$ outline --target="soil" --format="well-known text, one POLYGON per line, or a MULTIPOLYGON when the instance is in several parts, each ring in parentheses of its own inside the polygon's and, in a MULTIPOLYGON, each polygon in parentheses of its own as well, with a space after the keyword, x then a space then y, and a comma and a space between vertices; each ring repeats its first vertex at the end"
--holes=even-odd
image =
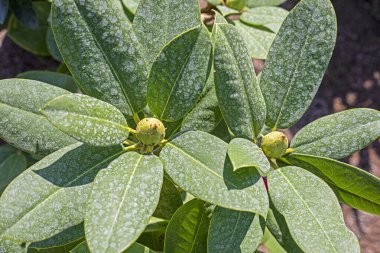
MULTIPOLYGON (((318 92, 310 108, 300 121, 287 132, 289 138, 305 125, 322 116, 347 109, 361 107, 380 109, 380 0, 332 0, 338 19, 338 35, 337 44, 331 62, 318 92)), ((48 57, 37 57, 20 48, 6 37, 6 31, 2 30, 0 34, 0 79, 15 77, 18 73, 30 70, 55 70, 59 64, 48 57)), ((346 224, 359 238, 363 253, 380 253, 380 218, 351 208, 342 204, 346 224)), ((351 156, 343 161, 364 169, 380 177, 380 139, 367 148, 351 156)), ((291 9, 299 1, 295 0, 290 0, 282 6, 287 9, 291 9)), ((262 68, 263 62, 255 61, 256 68, 262 68)))

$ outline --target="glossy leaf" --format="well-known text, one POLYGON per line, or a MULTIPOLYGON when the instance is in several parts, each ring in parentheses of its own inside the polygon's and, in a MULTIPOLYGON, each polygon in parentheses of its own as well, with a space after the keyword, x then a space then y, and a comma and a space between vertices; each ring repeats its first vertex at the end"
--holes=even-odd
POLYGON ((291 147, 294 148, 296 153, 308 154, 318 156, 322 156, 336 159, 340 159, 346 157, 359 150, 365 147, 380 137, 380 111, 369 109, 362 109, 354 109, 341 112, 320 118, 300 130, 292 140, 291 147))
POLYGON ((217 207, 213 213, 210 225, 208 237, 208 252, 218 253, 218 252, 241 253, 252 253, 258 248, 264 233, 265 224, 261 220, 260 216, 255 214, 231 210, 217 207))
POLYGON ((119 0, 99 1, 57 0, 53 2, 52 15, 52 27, 56 41, 67 66, 84 93, 112 104, 125 114, 131 116, 144 108, 146 104, 146 88, 147 72, 144 60, 140 52, 140 47, 135 36, 121 7, 119 0))
POLYGON ((122 113, 115 107, 105 102, 88 96, 77 94, 71 94, 58 97, 50 101, 41 109, 41 113, 48 118, 50 122, 56 126, 62 131, 80 141, 95 146, 110 146, 120 144, 127 139, 129 133, 127 129, 127 123, 122 113))
POLYGON ((29 72, 24 72, 17 75, 17 78, 25 79, 34 80, 50 84, 74 93, 78 91, 78 88, 73 78, 69 75, 56 72, 46 71, 27 71, 29 72))
POLYGON ((216 93, 223 116, 230 130, 238 137, 245 137, 251 139, 255 139, 263 127, 265 118, 265 104, 254 71, 251 59, 243 38, 237 29, 233 26, 227 23, 215 23, 213 30, 214 52, 214 74, 216 93))
POLYGON ((294 153, 286 157, 287 161, 292 164, 306 169, 321 178, 327 183, 328 183, 341 201, 357 209, 363 210, 370 213, 380 215, 380 179, 361 169, 355 167, 332 159, 302 154, 294 153))
POLYGON ((2 145, 4 146, 0 146, 0 196, 8 184, 16 177, 27 168, 27 161, 25 155, 20 151, 11 146, 7 145, 2 145))
POLYGON ((269 29, 275 33, 277 33, 281 26, 284 20, 287 16, 289 12, 284 9, 277 7, 260 7, 251 9, 245 12, 240 16, 240 20, 247 24, 254 26, 261 26, 269 29))
POLYGON ((238 138, 234 138, 228 145, 228 156, 233 166, 233 170, 235 171, 239 169, 246 169, 250 167, 253 167, 257 169, 265 175, 270 171, 270 166, 269 161, 260 148, 255 144, 251 141, 244 139, 238 138))
POLYGON ((42 241, 32 243, 29 247, 31 250, 31 248, 36 249, 46 249, 55 247, 59 247, 67 245, 77 241, 83 240, 84 236, 85 238, 84 232, 84 228, 83 223, 80 223, 80 224, 70 227, 57 234, 52 237, 42 241))
POLYGON ((169 223, 165 237, 165 245, 164 252, 188 253, 207 252, 207 236, 210 220, 209 216, 210 212, 207 208, 206 203, 197 199, 193 199, 181 207, 175 214, 169 223))
POLYGON ((139 4, 140 0, 122 0, 123 5, 134 15, 135 14, 139 4))
POLYGON ((158 203, 160 194, 160 190, 163 182, 163 166, 159 159, 155 156, 141 155, 135 152, 131 152, 123 155, 109 165, 107 169, 100 172, 97 176, 94 183, 91 196, 87 204, 85 223, 86 238, 90 249, 94 252, 122 252, 130 246, 140 235, 144 230, 158 203))
POLYGON ((246 6, 249 7, 269 6, 277 6, 285 2, 287 0, 246 0, 246 6))
POLYGON ((153 216, 164 219, 169 220, 171 219, 175 212, 183 203, 179 189, 166 177, 164 177, 162 188, 161 190, 159 202, 157 207, 153 215, 153 216))
POLYGON ((165 170, 176 184, 183 189, 196 197, 204 200, 216 205, 235 210, 258 213, 265 218, 268 206, 268 197, 261 177, 257 170, 253 168, 234 172, 231 162, 227 158, 227 144, 218 138, 203 132, 191 131, 183 134, 167 144, 160 153, 160 157, 164 162, 165 170))
POLYGON ((4 24, 5 21, 8 13, 9 1, 10 0, 0 0, 0 25, 4 24))
POLYGON ((33 3, 32 0, 13 0, 9 1, 9 6, 11 10, 22 25, 31 29, 34 29, 38 27, 40 21, 41 21, 38 17, 38 11, 36 7, 36 3, 33 3))
POLYGON ((287 128, 291 126, 300 119, 309 106, 317 91, 332 54, 336 39, 337 28, 336 19, 333 7, 330 0, 303 0, 291 11, 281 27, 270 49, 261 78, 260 83, 267 107, 267 112, 266 125, 272 128, 287 128))
POLYGON ((107 167, 110 162, 119 156, 122 152, 120 146, 108 148, 100 148, 88 146, 81 144, 74 144, 58 151, 46 157, 24 172, 13 181, 6 189, 0 199, 0 236, 26 242, 31 242, 44 240, 53 236, 66 229, 82 222, 84 218, 85 207, 88 195, 91 191, 92 183, 97 173, 102 169, 107 167))
POLYGON ((252 58, 265 60, 267 57, 270 48, 273 42, 276 35, 272 32, 267 30, 260 29, 257 27, 251 26, 244 23, 239 20, 235 20, 233 23, 243 37, 249 52, 252 58))
MULTIPOLYGON (((50 56, 49 52, 47 48, 46 39, 46 34, 48 26, 47 20, 49 15, 51 3, 47 2, 33 2, 33 6, 37 16, 35 21, 33 17, 34 13, 33 9, 25 8, 27 9, 21 8, 28 13, 21 13, 25 19, 32 18, 32 20, 27 20, 21 21, 17 18, 17 14, 18 13, 14 12, 16 16, 12 16, 9 21, 8 26, 8 30, 7 35, 18 45, 24 49, 35 54, 45 56, 50 56)), ((27 0, 12 0, 10 1, 12 9, 12 3, 20 2, 22 1, 26 3, 31 4, 32 2, 27 0)))
POLYGON ((298 167, 283 167, 272 172, 268 177, 268 185, 270 197, 273 204, 280 214, 284 216, 293 239, 304 252, 331 252, 342 253, 352 252, 359 253, 360 249, 358 241, 356 237, 345 225, 341 209, 336 197, 333 192, 324 181, 320 179, 311 173, 298 167), (323 205, 321 205, 321 199, 323 199, 323 205))
MULTIPOLYGON (((146 0, 141 0, 133 22, 133 29, 138 39, 142 46, 142 51, 148 64, 151 65, 167 42, 171 41, 177 35, 200 25, 201 23, 200 12, 198 0, 162 0, 158 1, 146 0)), ((186 57, 184 55, 183 61, 186 57)))
POLYGON ((202 26, 198 26, 197 28, 187 31, 174 39, 164 48, 154 63, 152 67, 148 83, 148 96, 147 98, 149 107, 154 114, 159 118, 169 121, 176 121, 190 111, 200 97, 207 82, 210 71, 211 42, 208 30, 202 26))
POLYGON ((17 79, 0 80, 0 137, 8 143, 37 157, 43 157, 59 149, 78 141, 63 133, 49 122, 46 118, 41 115, 39 111, 46 102, 58 96, 70 93, 62 89, 43 83, 37 81, 17 79))
POLYGON ((209 79, 206 85, 205 91, 200 99, 195 106, 184 118, 181 125, 181 131, 192 130, 200 130, 206 132, 212 132, 220 123, 223 119, 219 108, 218 101, 216 95, 214 81, 212 72, 210 74, 209 79))

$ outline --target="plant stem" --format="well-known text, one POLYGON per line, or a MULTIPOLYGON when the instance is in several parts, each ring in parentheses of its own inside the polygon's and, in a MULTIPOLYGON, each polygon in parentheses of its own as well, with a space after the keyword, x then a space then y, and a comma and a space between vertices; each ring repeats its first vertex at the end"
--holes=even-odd
POLYGON ((134 145, 133 145, 126 147, 123 148, 124 152, 136 151, 136 150, 140 149, 140 145, 136 144, 134 145))
POLYGON ((137 132, 137 131, 129 127, 127 127, 127 131, 130 133, 135 135, 137 132))
POLYGON ((140 118, 139 118, 138 114, 134 113, 133 116, 133 118, 136 124, 138 124, 140 122, 140 118))

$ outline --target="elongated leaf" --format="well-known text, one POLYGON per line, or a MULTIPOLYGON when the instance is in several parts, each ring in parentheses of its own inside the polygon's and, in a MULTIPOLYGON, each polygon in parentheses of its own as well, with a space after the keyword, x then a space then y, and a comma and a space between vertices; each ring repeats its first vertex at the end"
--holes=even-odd
POLYGON ((218 252, 241 253, 251 253, 255 251, 259 245, 263 236, 265 225, 260 219, 259 215, 231 210, 218 207, 213 212, 209 230, 210 228, 208 239, 208 252, 218 253, 218 252))
POLYGON ((370 213, 380 215, 380 179, 363 170, 347 164, 331 159, 309 155, 294 153, 286 157, 286 160, 293 165, 299 166, 311 172, 321 178, 330 185, 340 200, 355 208, 363 210, 370 213))
POLYGON ((298 153, 300 153, 339 159, 346 157, 359 150, 365 147, 380 137, 380 111, 369 109, 362 109, 354 109, 341 112, 326 116, 315 121, 305 127, 298 132, 292 141, 291 146, 298 153))
POLYGON ((23 171, 27 168, 27 161, 25 155, 20 151, 8 145, 3 145, 5 146, 0 146, 0 195, 4 190, 7 185, 17 176, 23 171))
POLYGON ((240 17, 240 20, 250 25, 257 26, 261 26, 269 29, 275 33, 277 33, 282 24, 284 20, 287 16, 289 12, 284 9, 277 7, 260 7, 256 8, 250 9, 248 11, 243 13, 240 17))
POLYGON ((41 113, 45 116, 56 126, 62 131, 82 142, 97 146, 110 146, 120 144, 127 139, 129 133, 127 130, 127 123, 122 113, 115 107, 107 103, 88 96, 78 94, 62 95, 54 99, 49 102, 41 109, 41 113))
POLYGON ((25 253, 27 252, 27 248, 26 245, 21 242, 18 242, 3 238, 0 237, 0 252, 5 253, 25 253))
POLYGON ((141 0, 134 19, 133 25, 133 29, 140 43, 141 43, 145 58, 148 64, 151 65, 162 49, 167 42, 171 41, 174 37, 183 32, 193 28, 201 24, 200 12, 198 0, 163 0, 157 1, 145 0, 141 0))
POLYGON ((270 31, 261 29, 257 27, 251 26, 244 23, 239 20, 235 20, 233 23, 243 37, 249 52, 252 57, 256 59, 261 59, 265 60, 267 57, 270 48, 275 38, 276 34, 270 31))
POLYGON ((8 13, 9 1, 10 0, 0 0, 0 25, 4 24, 5 21, 8 13))
POLYGON ((135 14, 140 1, 141 0, 122 0, 123 5, 134 15, 135 14))
POLYGON ((32 3, 32 0, 11 0, 10 3, 10 8, 16 17, 22 25, 31 29, 34 29, 38 27, 40 21, 41 21, 38 17, 38 11, 36 7, 36 3, 32 3))
POLYGON ((235 171, 242 168, 246 168, 253 167, 257 169, 265 175, 270 171, 270 166, 269 161, 266 157, 261 149, 257 145, 252 142, 245 139, 236 138, 231 141, 228 146, 228 155, 230 160, 233 166, 233 170, 235 171))
POLYGON ((246 0, 246 6, 249 7, 269 6, 277 6, 285 2, 287 0, 246 0))
MULTIPOLYGON (((281 246, 276 239, 266 227, 265 231, 263 239, 262 238, 262 243, 269 252, 282 253, 287 253, 281 246)), ((259 250, 258 252, 260 252, 259 250)))
POLYGON ((153 215, 153 216, 164 219, 169 220, 171 219, 175 212, 183 203, 180 192, 179 191, 175 185, 166 177, 164 177, 162 188, 161 190, 159 202, 157 207, 153 215))
POLYGON ((138 239, 137 242, 149 248, 157 251, 162 252, 164 248, 164 241, 166 229, 169 222, 168 220, 163 220, 152 217, 149 224, 148 225, 138 239))
POLYGON ((73 249, 69 252, 72 253, 91 253, 89 249, 86 241, 83 242, 78 245, 73 249))
POLYGON ((55 247, 40 249, 30 248, 29 246, 27 253, 68 253, 84 241, 84 238, 80 239, 80 240, 72 242, 68 244, 56 247, 55 247))
POLYGON ((74 144, 74 145, 64 148, 48 156, 24 172, 11 183, 6 189, 0 199, 0 237, 12 238, 16 240, 31 242, 45 240, 68 228, 78 224, 82 222, 84 218, 85 207, 88 195, 91 190, 93 180, 98 172, 105 167, 122 152, 120 146, 108 148, 100 148, 88 146, 81 144, 74 144))
POLYGON ((166 171, 173 180, 183 189, 196 197, 217 205, 227 208, 242 211, 258 213, 265 218, 268 206, 268 197, 261 177, 257 170, 253 168, 233 172, 233 168, 231 163, 227 157, 227 144, 218 138, 204 132, 190 131, 180 136, 167 144, 161 152, 160 156, 164 163, 166 171))
POLYGON ((165 248, 164 252, 189 253, 207 252, 207 234, 210 221, 209 216, 210 212, 207 208, 205 202, 197 199, 193 199, 181 207, 175 214, 169 223, 165 237, 165 248))
POLYGON ((214 67, 215 71, 214 75, 215 81, 216 93, 223 116, 230 130, 238 137, 243 137, 255 139, 263 127, 265 118, 265 103, 258 85, 249 53, 243 38, 235 27, 226 23, 216 23, 213 30, 214 52, 214 67))
POLYGON ((208 81, 206 85, 206 89, 201 98, 195 106, 184 118, 181 125, 181 131, 192 130, 200 130, 206 132, 212 132, 220 123, 223 119, 219 108, 218 101, 216 95, 214 81, 213 77, 213 73, 211 71, 208 81))
POLYGON ((269 230, 271 235, 274 237, 276 242, 284 249, 288 252, 297 253, 304 253, 297 244, 292 237, 285 219, 284 216, 279 213, 271 203, 270 207, 266 221, 266 225, 269 230))
POLYGON ((37 157, 43 157, 61 148, 76 142, 76 140, 63 133, 49 122, 46 118, 41 115, 39 111, 46 102, 58 96, 70 93, 62 89, 43 83, 37 81, 17 79, 0 80, 0 138, 4 140, 8 143, 37 157))
POLYGON ((63 61, 62 55, 61 55, 55 40, 53 32, 51 26, 49 26, 47 30, 46 38, 46 42, 48 50, 51 56, 56 60, 60 62, 64 62, 63 61))
POLYGON ((205 86, 210 72, 210 67, 211 43, 208 30, 204 26, 200 26, 184 33, 172 40, 162 51, 154 63, 152 67, 148 83, 148 96, 147 98, 149 107, 155 115, 162 119, 170 121, 176 121, 185 115, 195 104, 200 97, 205 86))
POLYGON ((268 182, 268 186, 271 199, 275 207, 285 218, 290 232, 294 240, 304 252, 331 252, 342 253, 352 252, 359 253, 360 249, 358 241, 354 234, 345 227, 344 221, 341 209, 336 197, 327 184, 313 174, 298 167, 284 167, 269 173, 268 182))
POLYGON ((10 3, 12 9, 16 16, 12 16, 9 21, 8 26, 8 31, 7 35, 18 45, 24 49, 35 54, 45 56, 50 56, 49 52, 47 48, 46 39, 46 34, 48 26, 47 20, 49 15, 51 3, 47 2, 33 2, 33 6, 34 10, 26 6, 22 7, 20 13, 14 11, 12 7, 12 3, 23 2, 23 4, 31 5, 32 8, 32 1, 28 0, 11 0, 10 3), (24 17, 22 19, 18 19, 16 15, 21 15, 24 17), (33 13, 35 9, 36 13, 33 13))
POLYGON ((239 14, 240 13, 239 10, 233 9, 223 5, 220 5, 216 6, 217 10, 220 11, 220 12, 224 17, 235 14, 239 14))
POLYGON ((79 224, 66 229, 50 238, 49 238, 45 240, 33 243, 29 246, 29 249, 33 248, 34 249, 46 249, 55 247, 59 247, 67 245, 77 241, 83 240, 84 236, 85 237, 84 233, 84 229, 83 223, 79 224))
POLYGON ((137 43, 137 39, 128 23, 128 18, 123 14, 119 0, 99 1, 65 0, 57 0, 53 2, 52 15, 52 26, 55 38, 61 53, 66 64, 82 89, 87 94, 113 104, 125 114, 131 116, 144 108, 146 104, 146 88, 147 72, 143 57, 140 53, 140 47, 137 43))
POLYGON ((85 221, 85 228, 87 241, 90 249, 94 252, 122 252, 130 246, 140 235, 144 230, 158 203, 160 194, 160 190, 163 182, 163 166, 159 159, 155 156, 141 155, 135 152, 131 152, 123 155, 109 165, 107 169, 100 172, 97 176, 94 183, 91 196, 88 202, 85 221))
POLYGON ((267 114, 266 125, 273 128, 287 128, 291 126, 300 119, 309 106, 317 91, 332 54, 336 39, 337 28, 336 19, 333 7, 330 0, 302 0, 289 14, 280 29, 269 52, 260 83, 267 107, 267 114))
POLYGON ((47 71, 27 71, 29 72, 24 72, 17 75, 17 78, 25 79, 34 80, 50 84, 69 91, 74 93, 78 91, 78 87, 76 85, 74 80, 70 75, 55 72, 47 71))

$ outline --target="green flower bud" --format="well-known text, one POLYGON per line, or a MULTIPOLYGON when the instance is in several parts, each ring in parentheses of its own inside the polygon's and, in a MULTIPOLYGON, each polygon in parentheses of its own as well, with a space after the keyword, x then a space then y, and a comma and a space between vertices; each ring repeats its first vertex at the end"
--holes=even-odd
POLYGON ((244 8, 246 4, 246 0, 227 0, 227 6, 236 10, 240 10, 239 11, 244 8))
POLYGON ((261 148, 266 156, 269 158, 281 158, 286 153, 288 146, 288 140, 285 134, 281 132, 276 131, 268 134, 263 137, 261 143, 261 148))
POLYGON ((153 118, 146 118, 142 120, 137 124, 136 132, 136 136, 139 141, 143 144, 149 146, 153 146, 157 145, 164 139, 165 135, 165 128, 163 124, 160 120, 153 118))

